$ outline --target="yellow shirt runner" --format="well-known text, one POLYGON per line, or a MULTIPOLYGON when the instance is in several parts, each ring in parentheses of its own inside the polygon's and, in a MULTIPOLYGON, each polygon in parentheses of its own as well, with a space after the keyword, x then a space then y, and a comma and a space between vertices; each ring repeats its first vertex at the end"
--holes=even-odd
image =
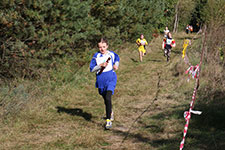
POLYGON ((139 46, 138 50, 144 53, 146 53, 145 45, 148 45, 147 41, 144 39, 140 39, 139 37, 136 41, 137 45, 139 46))

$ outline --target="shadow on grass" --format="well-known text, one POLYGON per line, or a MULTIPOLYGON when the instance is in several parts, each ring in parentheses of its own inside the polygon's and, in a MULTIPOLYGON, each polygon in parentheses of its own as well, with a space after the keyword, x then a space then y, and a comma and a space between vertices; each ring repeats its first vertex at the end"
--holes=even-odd
MULTIPOLYGON (((192 120, 194 121, 191 121, 190 128, 193 128, 188 135, 196 141, 192 144, 201 147, 199 148, 204 148, 218 150, 224 150, 225 144, 225 115, 225 93, 221 91, 216 91, 212 93, 210 93, 210 95, 214 95, 213 100, 210 101, 207 96, 202 96, 201 98, 202 100, 198 103, 196 105, 196 109, 203 111, 202 116, 192 115, 192 120)), ((200 91, 201 95, 205 95, 205 93, 200 91)))
MULTIPOLYGON (((224 150, 225 144, 225 98, 225 93, 220 91, 216 91, 213 93, 209 93, 216 96, 210 102, 207 98, 207 95, 200 91, 199 92, 199 96, 196 100, 196 104, 194 110, 198 110, 204 112, 200 115, 192 115, 188 129, 185 142, 184 149, 187 150, 224 150)), ((139 121, 139 127, 155 136, 163 134, 165 135, 166 130, 165 129, 166 125, 165 122, 176 119, 180 129, 168 132, 167 135, 173 135, 172 137, 158 136, 158 138, 151 139, 149 135, 143 135, 139 133, 129 133, 128 138, 132 139, 135 143, 135 141, 146 143, 159 150, 167 150, 178 149, 181 141, 183 137, 183 133, 185 122, 183 115, 184 111, 190 109, 188 104, 184 109, 184 105, 173 107, 173 110, 164 111, 156 115, 147 117, 146 122, 139 121), (158 122, 158 124, 154 123, 158 122)), ((127 132, 114 129, 113 128, 113 132, 122 136, 127 136, 127 132)), ((122 140, 121 147, 124 144, 122 140)))
MULTIPOLYGON (((151 147, 159 148, 159 149, 163 150, 167 150, 178 149, 179 147, 179 142, 180 142, 178 138, 179 137, 169 139, 165 139, 153 140, 149 137, 145 135, 145 136, 139 133, 130 133, 128 138, 129 138, 130 140, 131 138, 133 143, 137 142, 138 143, 140 142, 145 143, 151 145, 151 147)), ((118 135, 123 136, 127 136, 127 132, 116 129, 111 129, 112 132, 118 135)), ((121 141, 120 146, 121 148, 126 145, 125 141, 121 141)), ((157 126, 149 126, 146 128, 153 128, 157 127, 158 128, 157 126)))
MULTIPOLYGON (((209 102, 208 97, 205 93, 199 91, 199 98, 196 99, 195 109, 202 111, 202 115, 192 115, 189 126, 188 131, 186 138, 184 149, 205 150, 223 150, 225 145, 225 108, 225 93, 220 91, 216 91, 210 94, 215 95, 212 101, 209 102)), ((175 133, 175 137, 171 139, 161 139, 154 141, 150 141, 150 144, 156 148, 159 148, 160 150, 173 149, 177 148, 182 139, 183 135, 183 129, 179 132, 175 133)), ((183 116, 183 112, 188 109, 188 105, 185 110, 175 108, 175 110, 171 112, 164 112, 150 118, 157 120, 164 117, 169 118, 174 118, 181 121, 183 120, 183 126, 185 123, 183 116)))
POLYGON ((171 50, 172 53, 178 54, 182 54, 182 51, 178 50, 171 50))
POLYGON ((66 113, 73 116, 80 116, 84 118, 85 120, 90 121, 91 121, 92 117, 92 114, 85 112, 82 111, 84 110, 77 108, 72 108, 74 109, 68 108, 66 108, 58 106, 56 108, 58 113, 62 113, 60 112, 66 113))
MULTIPOLYGON (((151 140, 149 139, 151 138, 145 137, 142 135, 138 133, 137 134, 133 133, 129 133, 129 137, 128 138, 136 139, 137 141, 147 143, 151 140)), ((127 136, 127 132, 126 131, 122 131, 117 129, 113 129, 112 127, 111 131, 116 134, 121 136, 125 136, 123 137, 127 136)), ((123 145, 125 141, 123 141, 125 140, 121 141, 121 147, 123 145)))
POLYGON ((158 62, 162 62, 162 60, 153 59, 149 59, 146 61, 158 62))
POLYGON ((129 58, 135 63, 138 63, 139 61, 133 58, 129 58))

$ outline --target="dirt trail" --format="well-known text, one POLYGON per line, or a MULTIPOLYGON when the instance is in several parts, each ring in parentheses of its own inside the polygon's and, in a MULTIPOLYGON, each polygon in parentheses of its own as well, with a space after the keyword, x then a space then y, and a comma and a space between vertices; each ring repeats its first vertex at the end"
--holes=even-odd
MULTIPOLYGON (((113 125, 113 128, 108 136, 107 141, 112 144, 106 149, 140 149, 149 148, 148 144, 151 140, 158 139, 159 135, 156 134, 150 134, 150 137, 144 135, 140 133, 145 131, 139 126, 143 126, 142 122, 142 118, 148 116, 155 115, 161 112, 169 107, 173 107, 178 103, 170 99, 169 92, 166 92, 169 83, 171 79, 167 79, 169 75, 168 75, 171 63, 179 58, 179 53, 173 53, 171 62, 167 63, 162 51, 160 48, 161 44, 161 39, 157 38, 151 45, 148 49, 148 54, 144 57, 144 61, 140 63, 138 60, 137 51, 132 51, 129 56, 127 56, 128 50, 121 54, 121 64, 120 69, 123 70, 118 72, 119 79, 125 76, 126 80, 118 83, 117 91, 120 93, 121 89, 123 92, 125 87, 129 92, 124 92, 118 96, 116 95, 112 100, 116 101, 114 105, 116 110, 116 120, 113 125), (127 74, 127 69, 131 68, 127 74)), ((153 125, 148 128, 155 128, 153 125)), ((161 136, 170 136, 168 135, 160 135, 161 136)), ((155 148, 150 146, 153 150, 155 148)))
POLYGON ((94 74, 90 73, 87 65, 82 68, 76 76, 76 81, 57 89, 51 96, 47 96, 42 99, 29 104, 26 109, 15 119, 8 119, 8 124, 1 123, 3 133, 0 137, 0 144, 3 144, 4 149, 89 149, 93 150, 106 149, 118 150, 149 149, 153 150, 164 149, 173 149, 178 146, 181 138, 177 139, 177 135, 181 133, 183 126, 181 119, 183 111, 189 102, 184 101, 186 96, 183 91, 179 92, 180 86, 182 83, 183 78, 176 67, 181 61, 182 38, 177 40, 177 47, 172 51, 171 62, 167 63, 161 48, 162 37, 153 40, 147 48, 147 55, 143 58, 143 62, 139 62, 137 48, 135 44, 128 44, 119 50, 119 55, 121 59, 119 70, 117 71, 118 81, 115 93, 112 98, 113 108, 115 119, 112 130, 104 131, 104 126, 105 120, 101 119, 104 115, 104 104, 101 96, 98 95, 97 89, 94 88, 95 78, 94 74))

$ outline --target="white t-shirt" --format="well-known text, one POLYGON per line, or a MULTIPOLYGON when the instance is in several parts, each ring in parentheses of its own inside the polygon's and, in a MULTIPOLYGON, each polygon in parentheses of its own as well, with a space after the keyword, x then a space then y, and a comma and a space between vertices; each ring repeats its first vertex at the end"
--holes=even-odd
POLYGON ((107 72, 108 71, 113 70, 112 59, 114 59, 115 56, 114 56, 112 52, 108 51, 106 52, 108 53, 104 54, 99 53, 96 58, 96 62, 98 66, 99 65, 102 63, 106 62, 109 57, 111 58, 103 72, 107 72))
POLYGON ((164 30, 164 37, 167 37, 167 35, 169 32, 168 28, 167 30, 164 30))

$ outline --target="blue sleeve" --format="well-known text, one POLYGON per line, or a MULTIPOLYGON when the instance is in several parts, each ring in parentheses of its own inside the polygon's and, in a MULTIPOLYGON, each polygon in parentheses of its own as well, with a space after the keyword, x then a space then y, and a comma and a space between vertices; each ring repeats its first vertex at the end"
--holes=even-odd
POLYGON ((96 58, 96 53, 92 58, 91 62, 90 63, 90 72, 92 72, 92 70, 93 70, 96 65, 97 67, 96 58))
POLYGON ((120 59, 118 55, 119 54, 117 54, 114 52, 113 52, 115 57, 114 58, 113 66, 116 62, 119 63, 120 59))

